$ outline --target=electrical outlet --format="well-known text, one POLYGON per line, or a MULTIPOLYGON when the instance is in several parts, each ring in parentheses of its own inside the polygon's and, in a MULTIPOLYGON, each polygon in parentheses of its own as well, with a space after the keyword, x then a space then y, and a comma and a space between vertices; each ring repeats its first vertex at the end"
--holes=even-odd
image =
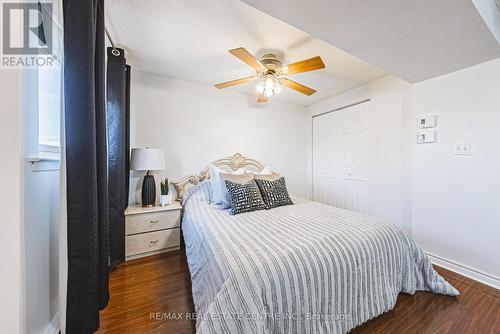
POLYGON ((453 149, 453 154, 456 155, 471 155, 471 143, 455 143, 453 149))

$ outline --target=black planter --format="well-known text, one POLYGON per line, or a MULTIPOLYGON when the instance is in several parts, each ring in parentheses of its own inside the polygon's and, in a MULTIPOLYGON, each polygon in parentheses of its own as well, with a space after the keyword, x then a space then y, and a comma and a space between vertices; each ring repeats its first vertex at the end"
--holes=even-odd
POLYGON ((154 176, 149 174, 146 174, 143 180, 142 187, 142 206, 145 207, 150 207, 155 205, 156 193, 156 189, 154 176))

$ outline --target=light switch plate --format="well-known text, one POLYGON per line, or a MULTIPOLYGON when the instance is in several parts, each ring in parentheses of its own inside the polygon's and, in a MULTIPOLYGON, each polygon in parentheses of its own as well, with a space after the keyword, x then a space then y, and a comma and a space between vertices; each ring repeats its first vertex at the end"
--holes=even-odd
POLYGON ((453 154, 456 155, 471 155, 471 143, 455 143, 453 147, 453 154))

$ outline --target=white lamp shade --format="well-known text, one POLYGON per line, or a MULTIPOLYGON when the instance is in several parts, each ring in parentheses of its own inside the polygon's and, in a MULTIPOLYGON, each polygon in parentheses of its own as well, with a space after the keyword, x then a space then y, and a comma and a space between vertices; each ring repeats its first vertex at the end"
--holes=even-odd
POLYGON ((152 148, 132 148, 131 152, 131 156, 130 169, 135 170, 142 170, 146 171, 155 170, 162 170, 165 168, 164 153, 162 149, 152 148))

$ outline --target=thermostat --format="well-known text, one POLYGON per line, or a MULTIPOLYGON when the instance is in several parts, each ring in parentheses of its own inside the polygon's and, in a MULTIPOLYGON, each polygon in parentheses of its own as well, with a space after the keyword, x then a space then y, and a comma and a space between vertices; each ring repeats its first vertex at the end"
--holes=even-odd
POLYGON ((422 116, 418 118, 418 127, 423 129, 428 128, 432 128, 437 126, 437 116, 435 115, 429 115, 425 116, 422 116))

